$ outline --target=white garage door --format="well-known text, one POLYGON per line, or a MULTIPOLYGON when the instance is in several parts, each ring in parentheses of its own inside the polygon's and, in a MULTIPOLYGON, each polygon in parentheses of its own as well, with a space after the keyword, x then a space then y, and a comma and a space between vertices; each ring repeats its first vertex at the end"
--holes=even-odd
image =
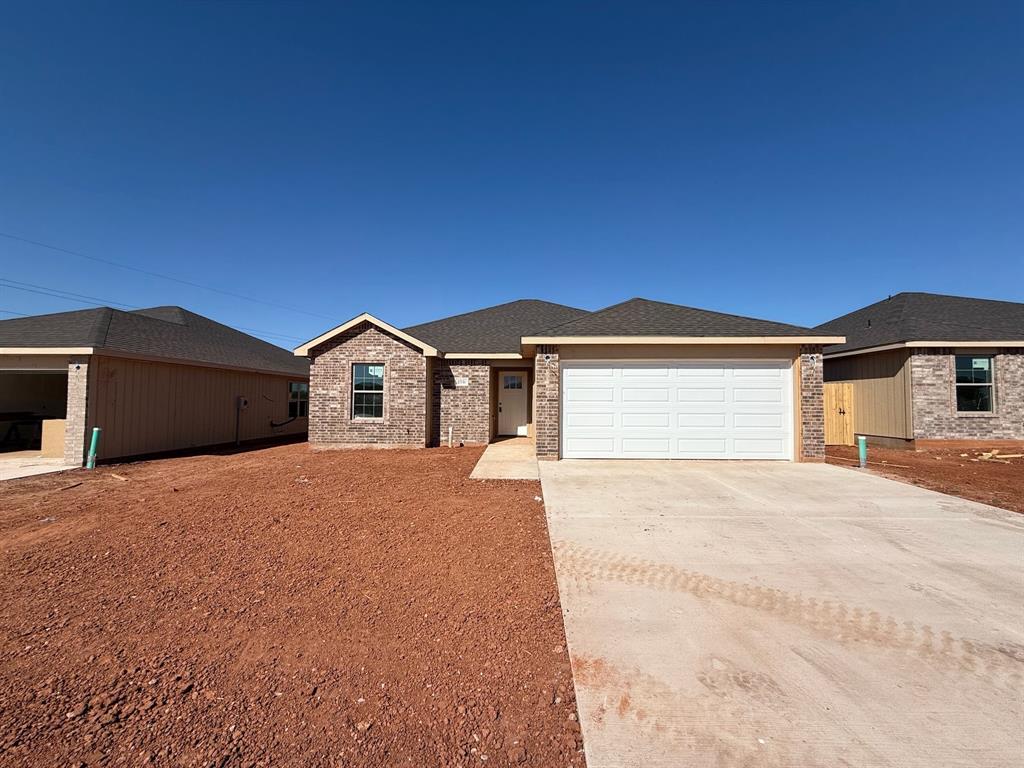
POLYGON ((562 361, 562 457, 571 458, 791 459, 793 455, 792 364, 787 361, 677 361, 635 363, 562 361))

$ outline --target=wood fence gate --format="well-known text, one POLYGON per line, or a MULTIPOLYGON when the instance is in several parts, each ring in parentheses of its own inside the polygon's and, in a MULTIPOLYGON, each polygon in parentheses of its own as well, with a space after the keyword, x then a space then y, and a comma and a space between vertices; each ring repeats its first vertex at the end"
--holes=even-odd
POLYGON ((826 382, 824 386, 825 438, 826 445, 854 445, 854 435, 852 384, 848 382, 826 382))

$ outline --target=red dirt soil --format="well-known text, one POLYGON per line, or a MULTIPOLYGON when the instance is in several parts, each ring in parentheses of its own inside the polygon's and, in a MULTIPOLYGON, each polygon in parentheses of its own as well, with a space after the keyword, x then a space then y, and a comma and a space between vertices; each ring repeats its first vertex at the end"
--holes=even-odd
MULTIPOLYGON (((903 450, 868 447, 869 470, 881 475, 901 480, 933 490, 1017 512, 1024 513, 1024 458, 1014 458, 1003 461, 988 461, 978 458, 985 448, 949 448, 917 450, 903 450)), ((827 462, 848 467, 857 467, 857 449, 852 447, 828 446, 827 451, 827 462)), ((1000 448, 1000 452, 1007 454, 1024 453, 1021 449, 1000 448)))
POLYGON ((571 674, 539 482, 468 480, 481 448, 312 452, 301 443, 246 453, 160 460, 6 482, 0 491, 0 764, 6 766, 78 765, 285 766, 584 766, 571 674))

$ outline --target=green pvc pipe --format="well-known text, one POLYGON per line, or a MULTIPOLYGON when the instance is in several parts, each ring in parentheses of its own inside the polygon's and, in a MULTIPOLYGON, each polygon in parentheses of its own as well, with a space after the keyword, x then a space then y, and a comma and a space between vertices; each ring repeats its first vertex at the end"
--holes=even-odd
POLYGON ((859 464, 861 468, 865 468, 867 463, 867 447, 866 436, 856 436, 858 451, 859 464))
POLYGON ((90 446, 88 454, 86 468, 90 470, 96 468, 95 467, 102 428, 98 427, 94 427, 92 433, 90 446))

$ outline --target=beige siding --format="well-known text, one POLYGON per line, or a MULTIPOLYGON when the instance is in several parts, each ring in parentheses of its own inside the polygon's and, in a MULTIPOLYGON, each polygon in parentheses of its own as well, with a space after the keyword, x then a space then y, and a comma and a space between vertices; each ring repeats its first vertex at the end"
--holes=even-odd
POLYGON ((227 443, 235 441, 237 397, 245 396, 250 404, 239 417, 239 439, 243 441, 307 432, 307 418, 301 418, 282 425, 288 418, 288 381, 306 381, 306 377, 255 373, 203 367, 105 357, 93 357, 95 380, 90 392, 88 427, 100 426, 103 430, 99 458, 107 459, 227 443))
POLYGON ((825 360, 825 382, 844 381, 852 384, 854 429, 857 434, 906 439, 913 439, 913 430, 911 400, 911 379, 908 349, 896 349, 862 355, 857 355, 825 360))

